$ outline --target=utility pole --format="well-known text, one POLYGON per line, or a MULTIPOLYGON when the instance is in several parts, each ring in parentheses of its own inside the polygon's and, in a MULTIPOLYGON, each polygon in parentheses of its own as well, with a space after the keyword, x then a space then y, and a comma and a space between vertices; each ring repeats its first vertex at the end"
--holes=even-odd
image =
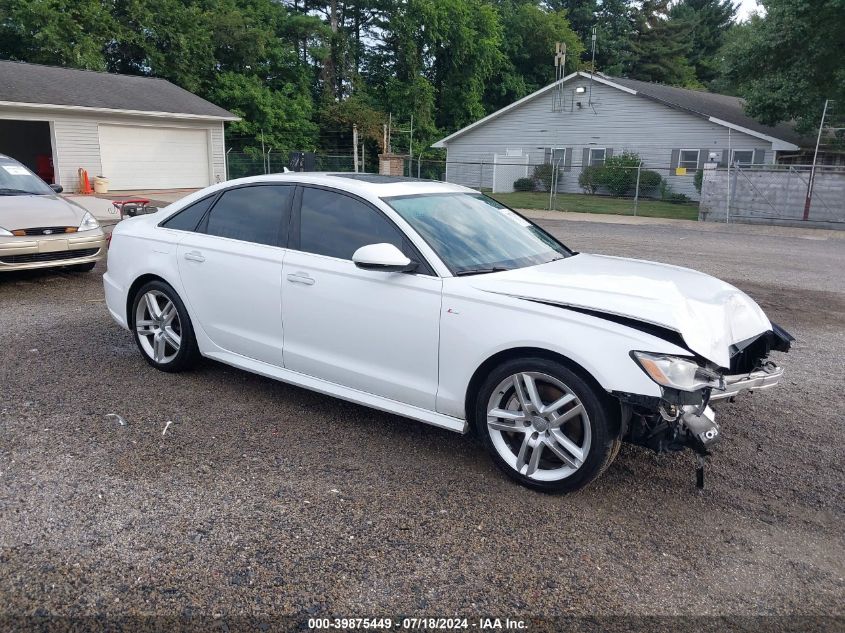
POLYGON ((597 28, 595 25, 592 30, 591 40, 592 42, 592 57, 590 75, 589 95, 588 100, 588 105, 592 106, 592 101, 591 99, 592 93, 593 75, 595 71, 595 57, 597 37, 597 28))
POLYGON ((823 113, 819 128, 809 180, 803 215, 803 220, 808 220, 812 199, 816 169, 817 158, 819 149, 821 136, 823 131, 826 116, 830 100, 826 98, 824 106, 823 113))
POLYGON ((354 172, 358 173, 359 169, 358 156, 358 135, 357 124, 353 124, 353 150, 354 172))

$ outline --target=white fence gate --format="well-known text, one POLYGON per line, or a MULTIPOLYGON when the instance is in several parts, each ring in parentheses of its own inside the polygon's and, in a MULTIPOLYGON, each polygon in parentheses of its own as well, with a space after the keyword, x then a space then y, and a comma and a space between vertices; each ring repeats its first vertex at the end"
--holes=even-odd
POLYGON ((506 193, 514 191, 513 182, 520 178, 524 178, 528 176, 528 155, 516 154, 509 152, 505 154, 494 154, 493 182, 493 193, 506 193))

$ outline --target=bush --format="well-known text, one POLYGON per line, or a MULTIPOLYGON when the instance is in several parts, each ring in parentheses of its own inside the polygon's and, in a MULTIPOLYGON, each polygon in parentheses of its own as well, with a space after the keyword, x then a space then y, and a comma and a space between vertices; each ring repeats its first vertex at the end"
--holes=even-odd
POLYGON ((513 183, 513 187, 515 191, 524 192, 529 192, 534 190, 534 180, 531 178, 519 178, 513 183))
POLYGON ((669 197, 667 201, 674 204, 680 204, 687 203, 693 201, 688 196, 682 193, 672 193, 669 197))
POLYGON ((553 166, 547 163, 536 166, 533 172, 533 178, 536 184, 540 185, 545 191, 550 191, 552 182, 553 172, 553 166))
POLYGON ((694 185, 697 191, 700 195, 702 188, 704 172, 703 170, 698 170, 694 177, 694 185))
POLYGON ((640 191, 654 189, 658 188, 663 180, 658 172, 650 170, 642 170, 640 173, 640 191))
POLYGON ((603 170, 603 166, 588 166, 583 168, 578 179, 579 184, 586 193, 595 194, 599 186, 603 185, 601 177, 603 170))
POLYGON ((602 185, 608 188, 613 195, 618 196, 623 196, 635 187, 637 167, 640 165, 641 160, 638 154, 626 151, 617 156, 612 156, 606 159, 603 168, 600 178, 602 185))

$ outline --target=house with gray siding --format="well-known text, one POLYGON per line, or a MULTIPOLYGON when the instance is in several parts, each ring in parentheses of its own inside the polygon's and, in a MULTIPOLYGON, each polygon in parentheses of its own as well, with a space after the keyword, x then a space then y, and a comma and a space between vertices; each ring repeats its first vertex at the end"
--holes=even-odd
POLYGON ((0 152, 18 160, 49 182, 62 185, 67 191, 78 190, 78 169, 86 169, 90 179, 99 174, 108 178, 112 190, 182 188, 200 188, 226 179, 224 136, 224 122, 238 120, 237 116, 165 80, 152 78, 56 67, 0 60, 0 152))
POLYGON ((734 97, 582 72, 576 72, 446 137, 432 146, 447 150, 446 181, 501 192, 512 191, 515 179, 531 176, 536 165, 551 163, 559 168, 558 191, 581 192, 578 177, 585 166, 602 164, 606 158, 629 151, 640 155, 643 169, 656 170, 674 191, 698 199, 693 177, 698 170, 730 163, 745 166, 775 164, 782 155, 794 155, 808 142, 787 126, 766 127, 745 114, 742 100, 734 97))

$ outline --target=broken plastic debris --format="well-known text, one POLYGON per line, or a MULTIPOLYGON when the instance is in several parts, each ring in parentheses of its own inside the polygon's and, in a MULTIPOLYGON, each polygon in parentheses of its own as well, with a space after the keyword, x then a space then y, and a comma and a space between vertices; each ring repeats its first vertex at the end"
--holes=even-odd
POLYGON ((162 436, 164 436, 171 425, 179 422, 168 420, 167 422, 166 420, 165 426, 162 432, 162 436))
POLYGON ((110 413, 105 416, 108 419, 113 419, 117 421, 121 426, 127 426, 127 422, 126 421, 123 417, 118 414, 114 413, 110 413))

